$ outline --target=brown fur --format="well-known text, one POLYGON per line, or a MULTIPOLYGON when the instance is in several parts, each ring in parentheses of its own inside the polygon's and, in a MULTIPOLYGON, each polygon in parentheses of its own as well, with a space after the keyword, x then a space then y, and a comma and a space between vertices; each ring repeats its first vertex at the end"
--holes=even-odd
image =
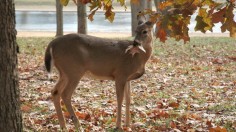
POLYGON ((116 40, 100 38, 87 35, 79 34, 70 34, 59 37, 55 39, 48 45, 45 56, 45 64, 47 69, 50 73, 51 61, 54 64, 60 75, 59 79, 56 85, 53 90, 52 94, 53 100, 57 113, 60 125, 62 129, 66 129, 64 118, 61 109, 60 99, 61 97, 67 109, 70 114, 77 129, 78 129, 80 125, 78 120, 71 105, 71 96, 80 80, 84 75, 94 77, 100 79, 106 79, 115 81, 117 101, 118 106, 117 111, 117 118, 116 127, 120 129, 121 127, 121 108, 124 95, 126 99, 126 116, 125 125, 128 126, 130 125, 130 116, 129 112, 130 102, 130 81, 136 79, 140 77, 144 74, 145 70, 145 65, 147 61, 150 57, 152 52, 152 23, 147 22, 145 23, 141 23, 137 28, 137 34, 134 41, 124 40, 116 40), (141 51, 141 50, 133 55, 131 54, 132 48, 126 53, 128 46, 135 44, 139 43, 144 48, 146 52, 141 51))

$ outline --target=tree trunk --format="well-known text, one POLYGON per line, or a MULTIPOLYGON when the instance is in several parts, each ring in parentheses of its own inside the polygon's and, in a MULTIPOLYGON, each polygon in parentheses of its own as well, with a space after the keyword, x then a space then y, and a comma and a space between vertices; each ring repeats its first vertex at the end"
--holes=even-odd
MULTIPOLYGON (((156 12, 160 11, 158 7, 159 5, 163 0, 154 0, 154 3, 156 8, 156 12)), ((157 25, 155 29, 155 35, 157 33, 159 29, 158 29, 157 25)))
POLYGON ((56 36, 62 36, 63 34, 63 7, 60 3, 60 0, 56 0, 56 19, 57 25, 56 36))
POLYGON ((236 38, 236 22, 233 27, 232 25, 232 27, 230 33, 230 37, 235 38, 236 38))
POLYGON ((0 71, 0 131, 3 132, 22 132, 23 130, 22 121, 22 117, 20 109, 19 90, 18 82, 17 63, 17 47, 16 40, 15 17, 15 13, 14 0, 2 0, 0 3, 0 12, 1 10, 0 17, 0 71))
POLYGON ((164 0, 154 0, 155 8, 156 6, 156 11, 160 10, 158 8, 159 4, 164 0))
POLYGON ((87 34, 87 20, 86 5, 82 3, 80 2, 82 1, 76 1, 78 2, 77 4, 77 8, 78 22, 78 31, 77 31, 78 33, 87 34))
POLYGON ((138 25, 137 16, 140 11, 144 11, 146 9, 151 9, 152 5, 151 2, 153 1, 145 0, 139 0, 139 4, 135 3, 130 2, 132 3, 130 3, 131 7, 131 22, 132 28, 131 26, 132 30, 132 36, 135 36, 136 35, 135 30, 136 29, 138 25))

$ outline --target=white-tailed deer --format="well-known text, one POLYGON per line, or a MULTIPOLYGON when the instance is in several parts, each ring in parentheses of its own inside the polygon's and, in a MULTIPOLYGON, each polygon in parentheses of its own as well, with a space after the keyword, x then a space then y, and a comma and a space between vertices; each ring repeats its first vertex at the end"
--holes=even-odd
POLYGON ((57 83, 52 91, 52 96, 55 107, 61 128, 66 129, 65 121, 62 112, 61 108, 60 99, 62 99, 67 109, 76 128, 76 129, 80 128, 80 124, 75 114, 71 104, 71 98, 73 93, 81 78, 85 75, 89 75, 97 78, 102 80, 103 79, 114 80, 115 82, 117 101, 117 115, 116 128, 121 129, 121 112, 122 102, 125 95, 126 102, 125 125, 130 126, 130 81, 136 79, 140 77, 144 74, 145 70, 145 65, 147 61, 150 57, 152 52, 152 46, 153 36, 152 31, 153 23, 148 21, 146 22, 139 17, 139 24, 136 30, 136 36, 134 41, 124 40, 114 40, 95 37, 87 35, 79 34, 70 34, 59 37, 50 42, 46 50, 45 57, 45 65, 48 72, 52 71, 51 70, 51 63, 55 66, 59 73, 59 79, 57 83))

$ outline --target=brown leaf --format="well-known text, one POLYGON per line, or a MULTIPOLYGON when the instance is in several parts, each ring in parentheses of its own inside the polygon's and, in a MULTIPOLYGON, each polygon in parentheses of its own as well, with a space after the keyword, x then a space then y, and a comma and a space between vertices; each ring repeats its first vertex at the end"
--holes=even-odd
POLYGON ((30 112, 32 108, 30 107, 32 106, 26 105, 22 105, 21 107, 21 111, 26 112, 30 112))
POLYGON ((227 132, 226 128, 222 128, 218 126, 214 128, 210 128, 209 131, 210 132, 227 132))
POLYGON ((79 0, 84 4, 91 3, 91 0, 79 0))
POLYGON ((211 121, 207 120, 206 124, 209 128, 213 126, 211 121))
POLYGON ((224 67, 220 66, 217 66, 215 70, 215 72, 221 72, 225 70, 224 67))
POLYGON ((230 59, 234 61, 236 61, 236 56, 228 56, 228 59, 230 59))
POLYGON ((112 10, 113 6, 112 8, 112 4, 111 6, 108 6, 104 8, 106 10, 105 14, 105 18, 109 20, 111 22, 115 21, 114 20, 115 14, 112 10))
POLYGON ((161 102, 157 102, 157 108, 162 109, 164 108, 164 104, 161 102))
POLYGON ((176 126, 176 123, 173 121, 170 122, 170 127, 172 128, 176 128, 177 124, 176 126))
POLYGON ((94 19, 93 17, 98 9, 97 7, 97 9, 92 11, 88 16, 88 19, 91 21, 95 20, 94 19))
POLYGON ((158 5, 158 9, 162 10, 166 9, 166 7, 174 5, 173 4, 173 2, 171 1, 165 1, 163 2, 158 5))
POLYGON ((169 107, 176 108, 180 107, 179 106, 179 103, 177 102, 171 102, 169 105, 169 107))
POLYGON ((165 30, 163 29, 159 29, 157 33, 157 37, 161 39, 160 40, 161 42, 165 42, 167 39, 167 34, 165 30))
POLYGON ((81 119, 86 120, 88 120, 92 117, 88 114, 79 112, 75 112, 76 116, 81 119))
POLYGON ((223 64, 223 60, 218 58, 216 58, 212 60, 212 63, 215 64, 223 64))
POLYGON ((219 11, 214 13, 213 15, 212 13, 212 22, 215 23, 221 22, 222 24, 224 22, 225 16, 226 7, 222 8, 224 9, 219 10, 219 11))

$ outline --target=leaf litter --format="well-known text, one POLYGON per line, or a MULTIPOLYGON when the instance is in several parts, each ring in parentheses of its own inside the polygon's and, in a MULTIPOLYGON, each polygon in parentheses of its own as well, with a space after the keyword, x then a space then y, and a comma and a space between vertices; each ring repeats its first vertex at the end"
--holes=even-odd
MULTIPOLYGON (((123 126, 123 131, 140 131, 144 132, 155 131, 185 131, 194 132, 203 131, 217 132, 236 131, 236 60, 235 41, 224 38, 200 38, 193 38, 189 44, 184 44, 170 40, 164 44, 163 43, 155 42, 154 54, 147 65, 146 74, 138 80, 132 81, 131 124, 129 128, 123 126)), ((53 38, 17 38, 22 51, 18 56, 18 62, 21 108, 23 116, 24 131, 60 131, 60 127, 51 97, 51 90, 54 86, 58 77, 55 70, 53 76, 53 81, 47 80, 47 74, 45 71, 43 62, 44 54, 44 50, 47 44, 53 38)), ((111 131, 115 128, 116 114, 116 99, 115 95, 114 82, 110 81, 90 80, 92 79, 83 78, 74 93, 72 99, 73 108, 75 109, 77 117, 79 118, 85 132, 94 131, 111 131)), ((74 132, 74 127, 67 111, 62 101, 61 103, 69 132, 74 132)))

